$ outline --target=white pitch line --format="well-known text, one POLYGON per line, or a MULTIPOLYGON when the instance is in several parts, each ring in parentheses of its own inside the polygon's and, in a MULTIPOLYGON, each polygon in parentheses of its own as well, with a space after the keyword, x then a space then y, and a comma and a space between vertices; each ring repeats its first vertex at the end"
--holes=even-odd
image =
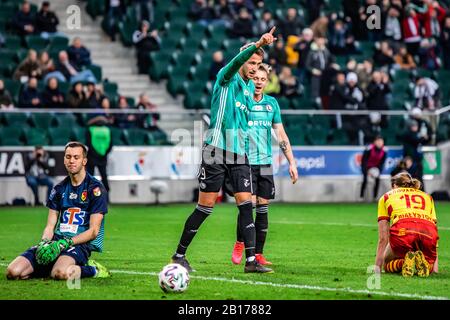
MULTIPOLYGON (((287 224, 308 225, 320 225, 335 226, 356 227, 363 227, 378 228, 378 224, 370 224, 350 223, 328 222, 320 222, 298 221, 269 221, 270 223, 277 224, 287 224)), ((449 227, 442 227, 438 225, 438 231, 442 230, 449 231, 450 229, 449 227)))
MULTIPOLYGON (((449 297, 432 296, 426 295, 412 294, 393 292, 374 291, 364 290, 360 290, 349 288, 336 288, 316 286, 295 284, 284 284, 269 282, 260 281, 242 280, 231 278, 197 276, 190 275, 190 278, 211 281, 215 281, 235 283, 252 285, 265 286, 296 289, 321 291, 340 292, 360 294, 368 295, 368 294, 394 297, 407 298, 426 300, 449 300, 449 297)), ((111 270, 112 273, 117 273, 133 275, 143 275, 158 276, 158 273, 152 272, 143 272, 123 270, 111 270)))
MULTIPOLYGON (((321 291, 340 292, 369 295, 375 295, 415 299, 428 300, 449 300, 449 297, 434 296, 414 294, 391 292, 360 290, 349 288, 336 288, 316 286, 295 284, 284 284, 260 281, 242 280, 231 278, 196 276, 190 275, 190 278, 208 281, 216 281, 234 283, 253 285, 262 286, 266 286, 295 289, 321 291)), ((144 272, 128 270, 110 270, 111 273, 134 275, 141 275, 158 276, 160 273, 152 272, 144 272)), ((0 266, 6 266, 8 265, 0 262, 0 266)))

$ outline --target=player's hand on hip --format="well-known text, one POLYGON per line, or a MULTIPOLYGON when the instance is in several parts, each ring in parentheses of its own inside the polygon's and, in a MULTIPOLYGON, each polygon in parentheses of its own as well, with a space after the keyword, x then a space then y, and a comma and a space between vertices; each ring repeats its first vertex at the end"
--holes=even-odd
POLYGON ((262 35, 260 39, 256 44, 257 47, 259 48, 263 46, 272 44, 273 42, 277 40, 277 39, 273 34, 276 28, 277 27, 273 27, 269 32, 262 35))

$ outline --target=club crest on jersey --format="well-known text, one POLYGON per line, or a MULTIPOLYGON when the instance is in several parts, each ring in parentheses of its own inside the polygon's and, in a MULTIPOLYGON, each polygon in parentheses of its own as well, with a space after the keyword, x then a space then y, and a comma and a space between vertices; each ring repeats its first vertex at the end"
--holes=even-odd
POLYGON ((69 199, 73 200, 78 198, 78 195, 76 193, 72 193, 72 191, 69 196, 69 199))
POLYGON ((270 112, 273 110, 271 105, 267 105, 266 108, 267 111, 270 112))
POLYGON ((93 192, 94 196, 98 197, 99 196, 101 195, 101 191, 99 187, 97 187, 93 189, 93 192))
POLYGON ((86 201, 87 197, 87 192, 85 189, 82 193, 80 198, 82 202, 86 201))

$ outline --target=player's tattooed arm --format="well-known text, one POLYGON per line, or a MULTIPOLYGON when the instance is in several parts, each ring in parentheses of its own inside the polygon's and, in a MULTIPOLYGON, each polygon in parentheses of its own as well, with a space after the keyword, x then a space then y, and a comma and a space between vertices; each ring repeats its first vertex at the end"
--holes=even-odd
POLYGON ((288 147, 289 143, 288 141, 281 141, 279 144, 280 148, 283 152, 286 155, 288 151, 288 147))

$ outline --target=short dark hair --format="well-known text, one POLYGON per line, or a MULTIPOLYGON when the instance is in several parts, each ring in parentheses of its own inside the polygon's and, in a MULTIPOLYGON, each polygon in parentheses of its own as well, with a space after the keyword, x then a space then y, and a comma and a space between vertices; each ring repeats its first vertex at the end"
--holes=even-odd
POLYGON ((88 148, 83 143, 76 141, 69 141, 65 146, 64 150, 66 153, 67 148, 74 148, 78 147, 82 148, 83 152, 83 155, 85 159, 87 156, 88 148))
MULTIPOLYGON (((265 53, 264 49, 261 47, 257 49, 257 51, 253 54, 256 54, 260 56, 264 59, 265 53)), ((251 42, 244 45, 240 48, 240 52, 241 52, 256 44, 255 42, 251 42)))

